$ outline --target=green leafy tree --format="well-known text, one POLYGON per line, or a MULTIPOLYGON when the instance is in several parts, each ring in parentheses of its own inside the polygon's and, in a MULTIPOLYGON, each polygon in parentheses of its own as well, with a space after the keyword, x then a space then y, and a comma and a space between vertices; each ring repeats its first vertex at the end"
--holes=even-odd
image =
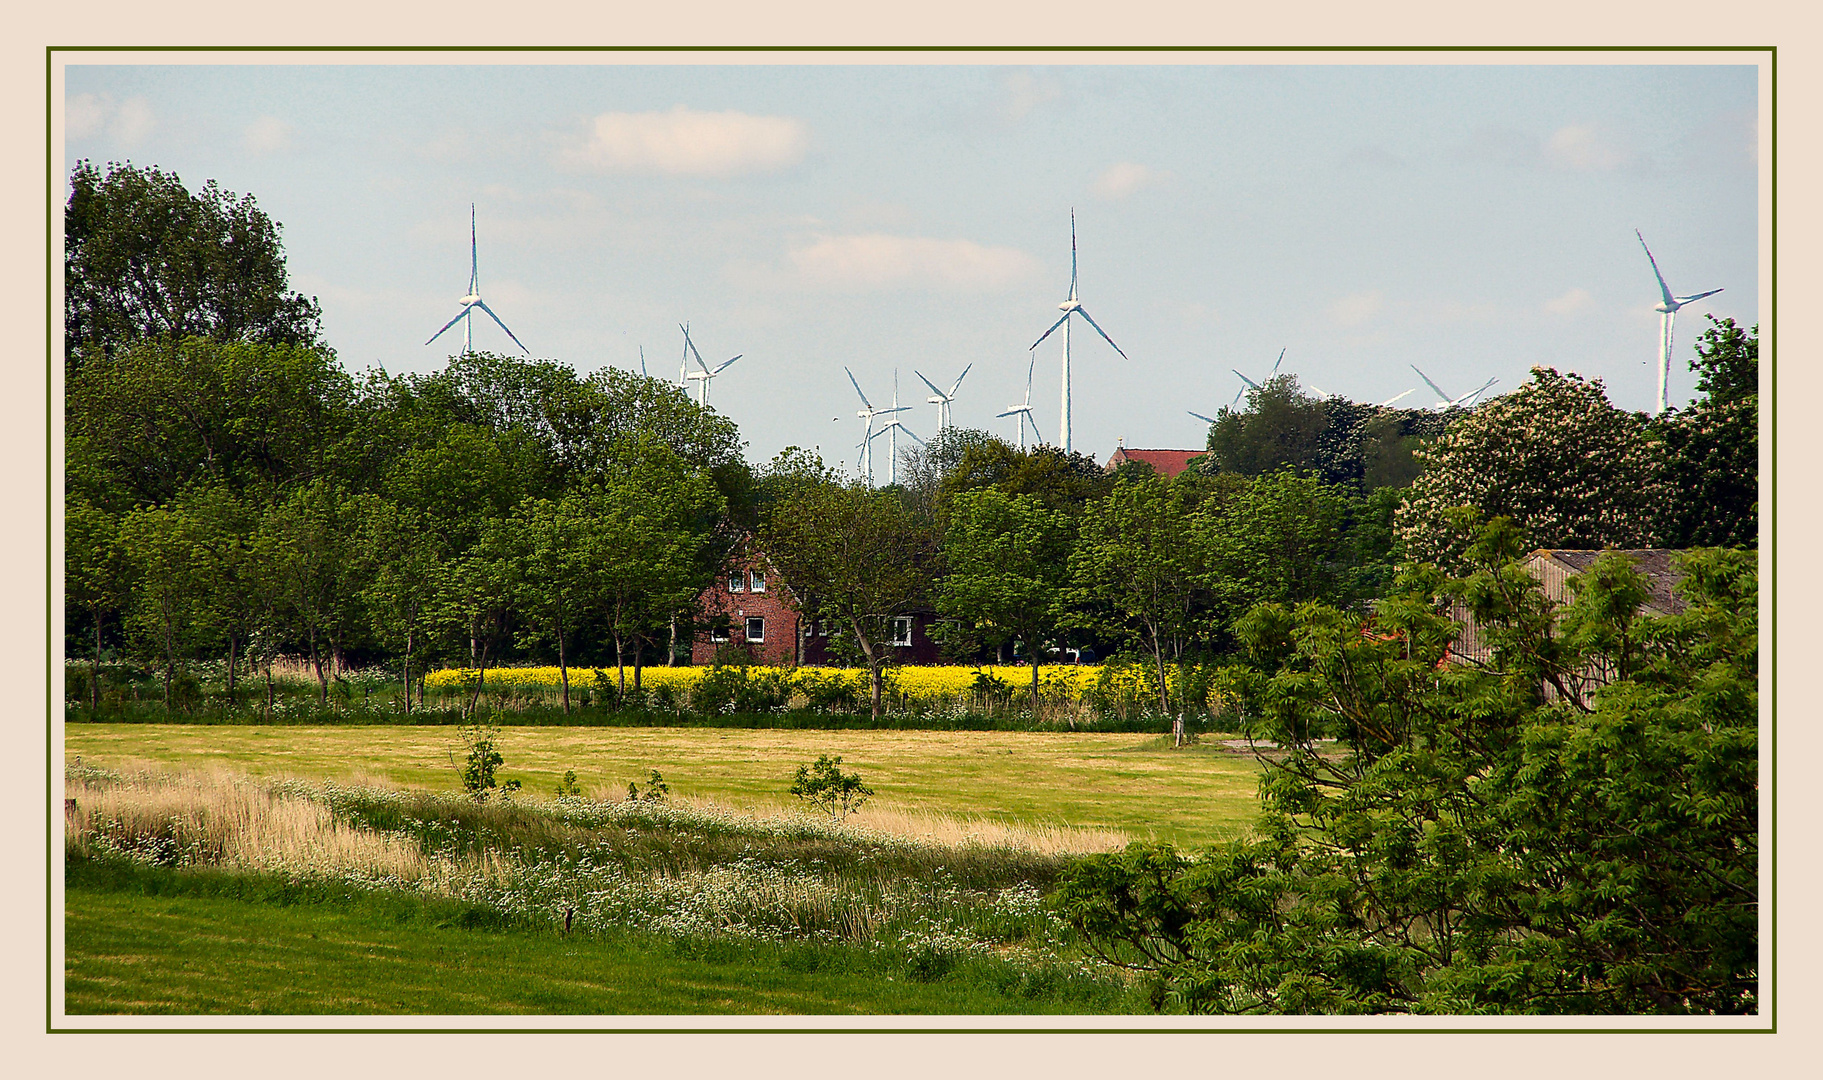
POLYGON ((1285 470, 1254 479, 1191 525, 1203 534, 1190 544, 1209 552, 1206 588, 1216 599, 1210 610, 1221 630, 1255 604, 1267 602, 1290 604, 1319 599, 1346 602, 1341 593, 1348 555, 1344 543, 1351 501, 1342 490, 1319 479, 1285 470))
POLYGON ((204 598, 209 584, 201 524, 181 505, 143 507, 128 514, 120 523, 119 542, 132 573, 132 589, 126 609, 126 629, 143 652, 156 659, 163 672, 163 703, 168 712, 173 706, 172 687, 180 668, 206 640, 211 628, 204 598))
POLYGON ((938 613, 981 635, 994 647, 1012 639, 1023 641, 1030 665, 1033 715, 1039 708, 1039 666, 1048 646, 1059 641, 1068 616, 1070 555, 1074 530, 1066 513, 1049 509, 1034 495, 1008 496, 995 488, 961 493, 955 497, 942 549, 948 572, 942 581, 937 600, 938 613))
POLYGON ((1320 440, 1330 426, 1330 414, 1324 403, 1303 394, 1294 375, 1279 375, 1248 391, 1246 408, 1239 412, 1224 408, 1218 414, 1208 433, 1206 468, 1252 476, 1273 472, 1283 468, 1310 469, 1318 465, 1320 440))
POLYGON ((322 480, 291 490, 283 500, 272 505, 262 519, 257 543, 273 577, 282 609, 289 617, 291 630, 304 639, 319 686, 319 705, 327 705, 330 672, 341 656, 343 642, 360 615, 359 597, 366 584, 359 544, 360 506, 334 482, 322 480))
POLYGON ((1742 329, 1731 319, 1717 321, 1711 316, 1711 324, 1697 344, 1691 367, 1698 372, 1698 389, 1704 396, 1687 409, 1670 410, 1653 420, 1652 428, 1667 490, 1658 527, 1662 542, 1671 547, 1710 546, 1757 548, 1759 483, 1758 327, 1742 329))
POLYGON ((882 710, 885 668, 891 658, 886 642, 891 618, 906 612, 925 600, 937 557, 936 538, 914 518, 894 492, 875 492, 858 483, 845 485, 832 483, 807 484, 790 493, 761 533, 761 546, 782 578, 790 583, 807 618, 828 620, 851 633, 871 676, 871 714, 877 718, 882 710))
POLYGON ((412 709, 413 661, 428 627, 447 553, 440 535, 428 527, 423 516, 413 509, 372 495, 362 502, 359 530, 367 569, 362 596, 372 627, 384 643, 402 648, 406 713, 412 709))
POLYGON ((93 645, 89 691, 91 710, 99 708, 100 668, 104 620, 128 600, 131 570, 128 553, 121 544, 119 518, 79 497, 67 499, 64 523, 65 568, 64 586, 66 608, 82 612, 92 624, 93 645))
POLYGON ((858 773, 843 773, 840 769, 843 757, 821 755, 813 765, 799 765, 790 793, 828 815, 838 824, 859 811, 873 791, 862 782, 858 773))
POLYGON ((1511 517, 1533 546, 1572 548, 1641 548, 1653 545, 1655 509, 1664 492, 1643 417, 1616 409, 1607 401, 1601 382, 1537 366, 1525 385, 1456 419, 1441 439, 1417 452, 1425 469, 1410 488, 1396 522, 1410 557, 1453 566, 1472 538, 1451 526, 1447 510, 1470 506, 1484 518, 1511 517))
POLYGON ((1180 660, 1191 636, 1199 607, 1207 603, 1208 550, 1195 508, 1196 488, 1160 477, 1121 481, 1084 515, 1070 565, 1078 623, 1112 635, 1135 635, 1144 651, 1151 654, 1157 674, 1161 711, 1172 711, 1166 663, 1180 660))
POLYGON ((1517 563, 1526 539, 1505 520, 1495 520, 1464 553, 1472 574, 1451 580, 1431 567, 1415 566, 1369 624, 1323 605, 1261 606, 1240 627, 1255 667, 1233 679, 1253 735, 1282 748, 1263 762, 1263 815, 1253 837, 1192 855, 1141 844, 1071 869, 1055 900, 1103 955, 1148 974, 1159 1009, 1236 1013, 1748 1013, 1758 1008, 1757 583, 1750 553, 1692 551, 1683 560, 1685 613, 1661 618, 1638 615, 1648 590, 1623 555, 1607 556, 1577 582, 1574 602, 1556 609, 1517 563), (1465 604, 1495 641, 1491 663, 1473 668, 1442 663, 1459 628, 1436 612, 1454 601, 1465 604))
POLYGON ((238 197, 209 181, 200 193, 192 194, 175 174, 111 162, 104 170, 82 159, 71 173, 65 219, 65 335, 70 369, 138 340, 158 338, 176 342, 192 336, 275 345, 314 345, 320 332, 320 309, 315 299, 290 291, 278 225, 259 209, 251 195, 238 197))

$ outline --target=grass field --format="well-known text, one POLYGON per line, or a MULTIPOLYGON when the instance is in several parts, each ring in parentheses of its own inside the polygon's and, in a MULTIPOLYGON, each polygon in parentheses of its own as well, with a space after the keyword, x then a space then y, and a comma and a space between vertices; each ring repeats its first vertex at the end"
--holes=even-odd
MULTIPOLYGON (((1211 742, 1173 751, 1168 740, 1144 735, 1092 733, 825 731, 649 728, 509 728, 501 732, 502 779, 520 779, 531 798, 550 793, 566 769, 574 769, 585 794, 612 799, 656 768, 678 797, 774 812, 791 802, 786 792, 796 768, 822 754, 837 754, 876 791, 875 814, 899 809, 1029 825, 1062 825, 1119 830, 1129 838, 1198 846, 1241 835, 1257 811, 1258 764, 1250 757, 1224 751, 1211 742)), ((459 743, 450 729, 413 727, 298 727, 84 724, 65 727, 66 755, 113 769, 143 765, 225 768, 258 776, 354 781, 405 788, 452 790, 460 785, 451 758, 459 743)))

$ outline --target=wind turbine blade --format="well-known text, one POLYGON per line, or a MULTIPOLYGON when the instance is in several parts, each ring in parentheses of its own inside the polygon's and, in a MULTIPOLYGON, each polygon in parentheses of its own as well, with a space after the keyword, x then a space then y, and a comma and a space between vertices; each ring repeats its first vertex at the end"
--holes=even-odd
POLYGON ((1025 398, 1025 403, 1029 408, 1033 377, 1033 371, 1035 367, 1035 356, 1029 361, 1028 368, 1028 383, 1025 398))
POLYGON ((711 377, 721 372, 738 360, 745 354, 738 354, 717 367, 710 373, 711 377))
POLYGON ((650 378, 646 367, 646 362, 643 353, 643 346, 640 346, 639 352, 641 365, 642 376, 650 378))
POLYGON ((1086 309, 1079 306, 1075 310, 1084 317, 1087 322, 1125 359, 1130 359, 1093 319, 1089 314, 1086 309))
POLYGON ((1073 207, 1071 213, 1072 253, 1072 271, 1069 298, 1073 300, 1077 297, 1077 251, 1076 228, 1073 207))
POLYGON ((1449 403, 1452 399, 1426 375, 1414 365, 1410 365, 1415 372, 1419 374, 1421 378, 1439 397, 1440 401, 1449 403))
POLYGON ((1069 313, 1065 312, 1063 316, 1048 329, 1028 348, 1033 349, 1044 340, 1053 332, 1067 320, 1069 313))
POLYGON ((996 418, 1002 418, 1029 412, 1029 406, 1020 405, 1011 407, 1006 411, 996 414, 996 418))
POLYGON ((930 388, 932 392, 940 398, 947 399, 947 396, 934 384, 914 368, 914 374, 930 388))
POLYGON ((475 219, 475 205, 471 202, 471 278, 469 290, 471 295, 478 293, 478 262, 475 219))
POLYGON ((1378 403, 1378 407, 1389 407, 1410 394, 1415 392, 1415 387, 1382 402, 1378 403))
POLYGON ((860 388, 851 371, 845 365, 844 370, 847 374, 858 395, 868 410, 873 410, 873 407, 860 388))
POLYGON ((1719 288, 1696 294, 1675 298, 1676 303, 1680 306, 1715 294, 1725 290, 1719 288))
POLYGON ((1186 410, 1188 414, 1198 419, 1210 424, 1214 424, 1219 422, 1215 419, 1204 415, 1191 410, 1186 410))
POLYGON ((529 357, 529 351, 496 314, 491 311, 483 301, 477 299, 473 306, 479 308, 488 314, 529 357))
POLYGON ((948 395, 945 396, 953 398, 959 388, 960 384, 972 368, 972 362, 964 370, 953 383, 948 395))
POLYGON ((1261 389, 1259 385, 1236 369, 1231 369, 1232 372, 1237 375, 1247 387, 1257 390, 1261 389))
POLYGON ((426 341, 425 345, 429 344, 469 313, 470 305, 464 305, 461 311, 426 341))
POLYGON ((1636 235, 1639 239, 1648 257, 1661 290, 1664 301, 1667 306, 1671 306, 1676 302, 1656 264, 1656 261, 1638 229, 1636 229, 1636 235))
POLYGON ((1028 409, 1023 415, 1024 421, 1030 424, 1034 438, 1038 443, 1042 444, 1043 440, 1035 421, 1028 409))
POLYGON ((1280 354, 1272 369, 1271 374, 1275 376, 1283 360, 1286 351, 1288 347, 1282 348, 1282 349, 1280 354))
POLYGON ((1451 404, 1459 404, 1469 402, 1478 397, 1490 387, 1497 383, 1498 379, 1496 377, 1490 379, 1479 387, 1457 399, 1451 404))
POLYGON ((890 426, 895 427, 917 443, 923 445, 924 441, 907 427, 898 421, 894 421, 890 426))
POLYGON ((1328 398, 1332 395, 1311 383, 1308 388, 1317 394, 1321 398, 1328 398))

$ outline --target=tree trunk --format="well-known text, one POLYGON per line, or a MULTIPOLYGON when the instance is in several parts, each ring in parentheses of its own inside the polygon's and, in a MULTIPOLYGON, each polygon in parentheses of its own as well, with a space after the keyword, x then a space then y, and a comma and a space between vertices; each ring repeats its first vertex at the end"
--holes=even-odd
POLYGON ((412 710, 412 693, 411 662, 413 643, 413 631, 408 623, 405 647, 403 675, 404 691, 404 712, 408 717, 412 710))
POLYGON ((877 720, 881 714, 881 708, 883 693, 883 658, 878 657, 874 648, 862 631, 858 620, 851 619, 851 624, 869 667, 871 691, 871 717, 877 720))
POLYGON ((560 620, 556 625, 557 642, 559 647, 560 673, 560 679, 562 686, 562 697, 564 713, 567 717, 571 712, 566 650, 565 645, 565 637, 560 620))
POLYGON ((226 693, 232 706, 234 699, 236 669, 238 656, 238 637, 234 634, 230 633, 228 641, 229 646, 227 660, 226 693))
POLYGON ((91 707, 92 715, 99 710, 99 666, 102 647, 101 616, 99 608, 94 610, 95 620, 95 649, 91 672, 91 707))
POLYGON ((319 706, 323 708, 327 707, 327 679, 324 672, 323 661, 317 639, 316 628, 312 624, 308 639, 311 652, 313 667, 319 683, 319 706))
POLYGON ((678 617, 674 613, 670 619, 668 655, 666 667, 676 666, 677 657, 678 617))
POLYGON ((1038 650, 1030 646, 1028 641, 1028 649, 1031 671, 1032 716, 1035 724, 1039 718, 1040 699, 1039 680, 1039 659, 1038 650))
POLYGON ((1153 650, 1155 655, 1155 663, 1160 683, 1159 689, 1160 693, 1161 709, 1163 713, 1169 714, 1170 710, 1168 691, 1168 684, 1166 676, 1162 649, 1157 633, 1152 635, 1153 650))
POLYGON ((488 651, 489 641, 483 640, 479 651, 477 680, 464 714, 464 720, 471 719, 480 695, 484 687, 485 677, 485 667, 488 651))
POLYGON ((267 714, 269 720, 274 704, 274 689, 270 659, 265 666, 265 687, 266 691, 265 700, 267 714))
POLYGON ((643 646, 643 637, 637 635, 634 639, 634 688, 636 692, 642 690, 643 646))
POLYGON ((614 633, 614 637, 616 648, 616 656, 618 687, 619 698, 624 701, 626 685, 624 662, 624 643, 618 627, 614 633))

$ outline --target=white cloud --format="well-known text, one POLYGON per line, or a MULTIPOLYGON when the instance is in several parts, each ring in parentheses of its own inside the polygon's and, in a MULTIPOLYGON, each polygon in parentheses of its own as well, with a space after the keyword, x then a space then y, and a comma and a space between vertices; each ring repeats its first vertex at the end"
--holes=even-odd
POLYGON ((1545 311, 1552 314, 1570 314, 1589 308, 1593 303, 1593 297, 1587 290, 1580 288, 1572 288, 1560 296, 1546 301, 1543 305, 1545 311))
POLYGON ((77 138, 86 138, 101 130, 111 109, 111 101, 92 93, 83 93, 67 99, 64 116, 66 136, 77 138))
POLYGON ((1377 314, 1383 306, 1383 294, 1377 290, 1345 296, 1332 304, 1330 308, 1330 317, 1345 325, 1358 325, 1367 321, 1377 314))
POLYGON ((1092 189, 1096 195, 1106 199, 1122 199, 1143 187, 1156 183, 1162 175, 1144 165, 1131 162, 1121 162, 1113 165, 1103 172, 1094 183, 1092 189))
POLYGON ((968 240, 946 240, 878 234, 827 236, 787 254, 791 274, 803 285, 847 291, 863 291, 906 288, 982 290, 1000 289, 1029 279, 1041 268, 1037 258, 1013 248, 984 246, 968 240))
POLYGON ((105 132, 126 147, 136 146, 156 128, 156 118, 147 100, 142 97, 131 98, 117 105, 111 95, 84 93, 67 99, 65 111, 65 131, 69 138, 88 138, 105 132))
POLYGON ((1062 87, 1055 78, 1022 70, 1008 74, 1005 80, 1007 95, 1003 107, 1004 114, 1008 120, 1017 121, 1022 119, 1040 105, 1062 97, 1062 87))
POLYGON ((637 113, 604 113, 595 118, 588 138, 573 141, 560 152, 560 158, 569 165, 607 172, 656 173, 670 175, 725 176, 741 173, 775 171, 800 162, 809 143, 806 125, 795 117, 755 116, 737 112, 701 112, 680 105, 667 112, 637 113))
POLYGON ((1568 125, 1551 134, 1545 142, 1543 150, 1546 161, 1559 167, 1580 171, 1610 171, 1631 164, 1634 156, 1631 151, 1613 136, 1590 125, 1568 125))
POLYGON ((245 147, 251 152, 260 154, 284 151, 290 148, 293 129, 283 121, 273 116, 260 116, 244 130, 243 139, 245 147))

